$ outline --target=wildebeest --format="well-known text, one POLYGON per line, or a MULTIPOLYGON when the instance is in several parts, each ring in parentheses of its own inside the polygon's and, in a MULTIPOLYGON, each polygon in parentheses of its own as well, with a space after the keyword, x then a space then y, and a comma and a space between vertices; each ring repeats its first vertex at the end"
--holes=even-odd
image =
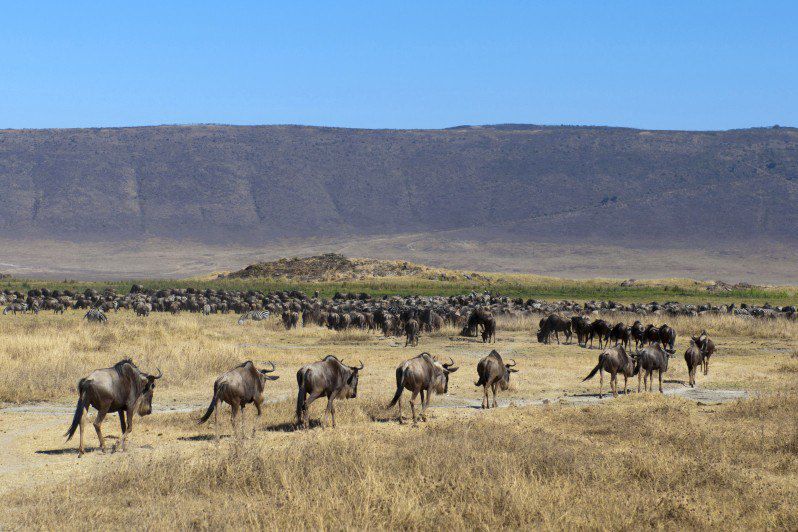
POLYGON ((598 319, 591 323, 588 336, 589 336, 590 348, 592 347, 594 337, 598 337, 599 347, 601 350, 607 342, 608 344, 611 330, 610 325, 602 319, 598 319))
POLYGON ((706 330, 703 330, 701 334, 697 337, 691 337, 701 351, 702 355, 702 362, 703 372, 705 376, 708 375, 709 360, 711 356, 715 351, 715 344, 708 336, 706 330))
POLYGON ((405 347, 409 346, 417 346, 419 338, 419 325, 418 321, 414 319, 409 319, 405 324, 405 330, 406 340, 405 347))
POLYGON ((675 348, 676 334, 675 330, 666 324, 663 324, 658 331, 659 340, 663 347, 668 349, 671 353, 675 352, 675 348))
POLYGON ((696 343, 695 338, 690 340, 690 345, 685 352, 684 356, 688 371, 689 381, 689 385, 694 388, 695 385, 695 376, 697 368, 702 365, 703 357, 702 352, 696 343))
POLYGON ((309 406, 317 399, 322 396, 326 396, 328 401, 324 416, 324 423, 326 423, 327 415, 331 415, 333 428, 335 425, 335 410, 333 401, 337 398, 346 399, 357 397, 357 391, 359 372, 364 367, 361 361, 359 367, 348 366, 334 356, 329 355, 322 360, 301 367, 297 373, 298 393, 296 411, 296 422, 305 428, 309 427, 309 406))
POLYGON ((91 322, 107 323, 108 319, 104 312, 101 309, 95 308, 90 310, 84 315, 84 319, 91 322))
POLYGON ((135 305, 134 310, 136 316, 143 317, 149 316, 151 309, 151 305, 142 302, 135 305))
POLYGON ((396 381, 397 389, 395 394, 388 406, 389 409, 398 403, 398 420, 403 423, 401 398, 404 388, 412 393, 410 401, 413 425, 417 422, 415 406, 415 399, 420 393, 421 397, 421 409, 420 416, 422 420, 426 421, 425 412, 429 405, 430 399, 432 393, 444 394, 448 392, 449 374, 457 371, 458 367, 454 366, 454 361, 450 358, 450 363, 442 364, 433 358, 430 354, 425 352, 411 359, 405 361, 396 368, 396 381))
POLYGON ((628 354, 623 346, 615 346, 606 349, 599 355, 598 362, 591 372, 582 380, 584 382, 592 378, 598 371, 600 375, 599 398, 603 398, 603 372, 606 371, 610 373, 610 384, 612 393, 614 397, 618 397, 617 386, 617 373, 622 373, 624 377, 624 393, 627 394, 627 384, 628 378, 634 375, 635 366, 633 357, 628 354))
POLYGON ((236 429, 236 420, 239 410, 241 411, 241 419, 240 426, 242 435, 244 431, 244 407, 250 403, 254 404, 258 416, 261 416, 266 380, 279 380, 279 376, 268 375, 276 370, 274 363, 270 362, 271 369, 257 369, 252 361, 248 361, 222 374, 214 383, 212 400, 206 412, 199 421, 200 424, 206 422, 214 413, 214 424, 218 435, 218 405, 220 401, 231 405, 231 422, 234 433, 236 429))
POLYGON ((480 360, 477 365, 478 381, 475 382, 475 386, 483 386, 483 394, 482 409, 490 408, 490 403, 488 395, 489 386, 493 395, 493 407, 497 407, 497 387, 503 391, 509 389, 510 373, 519 371, 513 368, 516 364, 514 360, 509 363, 505 364, 501 356, 496 350, 492 350, 490 354, 480 360))
POLYGON ((659 329, 652 324, 648 324, 644 331, 643 337, 643 341, 649 345, 659 342, 659 329))
POLYGON ((571 323, 573 332, 575 332, 577 336, 578 342, 580 346, 587 344, 588 337, 590 330, 590 323, 588 319, 582 316, 576 315, 571 317, 571 323))
POLYGON ((495 318, 491 317, 484 323, 484 326, 482 336, 483 343, 490 343, 492 339, 495 344, 496 338, 496 322, 495 318))
POLYGON ((134 415, 146 416, 152 412, 152 401, 156 380, 162 378, 162 372, 158 369, 158 375, 150 375, 138 369, 131 359, 123 359, 110 368, 98 369, 79 381, 78 386, 79 396, 72 423, 66 434, 68 442, 80 427, 79 446, 79 456, 84 455, 84 428, 89 407, 94 407, 98 412, 93 424, 99 440, 101 450, 105 453, 105 442, 101 429, 101 424, 108 413, 118 412, 122 434, 119 444, 121 449, 125 449, 127 435, 132 431, 134 415))
POLYGON ((485 323, 490 319, 494 317, 489 309, 480 308, 476 308, 470 314, 466 325, 461 332, 461 336, 478 336, 480 326, 484 331, 485 323))
POLYGON ((645 335, 646 329, 639 320, 636 320, 630 329, 630 333, 635 342, 635 349, 639 349, 641 347, 645 345, 645 335))
POLYGON ((570 342, 572 333, 571 328, 571 321, 561 316, 553 314, 540 321, 540 329, 537 333, 538 342, 543 343, 549 343, 551 334, 554 334, 558 344, 560 343, 559 338, 559 332, 563 332, 565 336, 565 341, 566 343, 570 342))
POLYGON ((629 349, 630 335, 631 337, 630 329, 626 327, 625 323, 619 322, 612 329, 609 336, 610 340, 613 341, 616 346, 620 343, 625 349, 629 349))
POLYGON ((299 320, 299 312, 286 310, 282 314, 282 319, 284 327, 288 330, 292 329, 297 327, 299 320))
POLYGON ((634 373, 638 375, 638 393, 641 389, 641 377, 643 380, 643 384, 647 391, 652 391, 653 383, 653 371, 658 371, 659 381, 659 392, 663 393, 662 382, 662 375, 668 370, 668 361, 673 355, 663 349, 658 345, 646 347, 641 350, 637 351, 635 367, 634 373))

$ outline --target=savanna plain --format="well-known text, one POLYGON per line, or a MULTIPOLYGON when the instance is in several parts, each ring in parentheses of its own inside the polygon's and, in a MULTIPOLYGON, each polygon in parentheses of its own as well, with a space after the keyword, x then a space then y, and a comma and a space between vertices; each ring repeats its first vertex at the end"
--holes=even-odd
MULTIPOLYGON (((650 321, 671 324, 678 333, 677 354, 665 376, 665 393, 637 393, 636 377, 619 399, 597 398, 598 378, 582 383, 601 351, 570 345, 541 345, 534 336, 539 316, 499 319, 495 345, 459 336, 453 327, 422 336, 419 347, 404 347, 404 340, 361 331, 336 332, 314 326, 285 331, 279 318, 237 325, 235 315, 156 314, 138 319, 129 310, 111 314, 105 326, 82 321, 83 311, 0 317, 0 529, 129 529, 304 529, 626 529, 634 527, 673 529, 798 529, 798 322, 729 316, 659 317, 650 321), (78 459, 76 441, 63 441, 77 399, 76 382, 95 368, 107 367, 129 356, 145 371, 164 371, 155 391, 153 415, 137 419, 126 452, 100 453, 92 427, 85 436, 90 452, 78 459), (337 429, 320 426, 325 400, 311 406, 312 429, 294 430, 295 370, 330 353, 351 364, 364 363, 357 398, 337 402, 337 429), (212 383, 219 374, 247 360, 276 363, 279 380, 267 383, 267 405, 261 418, 246 408, 244 436, 233 437, 226 405, 219 418, 222 440, 216 441, 214 424, 196 424, 212 395, 212 383), (395 390, 395 366, 423 351, 455 361, 460 369, 451 376, 449 395, 432 397, 429 419, 416 426, 397 423, 396 410, 386 408, 395 390), (499 409, 481 410, 482 390, 475 387, 477 361, 494 348, 518 363, 508 391, 499 393, 499 409), (691 335, 705 329, 718 345, 707 376, 699 374, 696 390, 689 388, 683 355, 691 335)), ((118 420, 110 414, 103 427, 111 438, 119 434, 118 420)), ((634 317, 619 315, 610 319, 632 323, 634 317)))

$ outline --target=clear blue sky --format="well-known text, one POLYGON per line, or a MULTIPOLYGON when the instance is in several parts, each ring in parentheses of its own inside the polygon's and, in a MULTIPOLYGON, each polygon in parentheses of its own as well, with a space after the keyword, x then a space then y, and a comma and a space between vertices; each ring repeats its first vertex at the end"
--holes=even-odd
POLYGON ((300 124, 378 128, 436 128, 464 124, 515 123, 616 125, 665 129, 723 129, 776 124, 798 126, 798 1, 759 1, 499 2, 440 1, 414 2, 170 2, 74 2, 4 2, 0 24, 0 128, 111 126, 175 123, 300 124))

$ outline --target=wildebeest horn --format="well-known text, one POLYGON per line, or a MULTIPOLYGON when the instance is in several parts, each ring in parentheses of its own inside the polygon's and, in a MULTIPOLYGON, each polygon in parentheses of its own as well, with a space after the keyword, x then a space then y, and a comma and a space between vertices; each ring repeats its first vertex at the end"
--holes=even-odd
POLYGON ((162 371, 158 368, 156 368, 158 372, 158 374, 157 376, 153 376, 153 379, 159 379, 163 376, 162 371))
POLYGON ((361 370, 364 368, 364 365, 361 359, 360 362, 359 360, 360 366, 358 367, 350 366, 350 368, 356 371, 361 370))
POLYGON ((268 362, 271 366, 271 369, 263 369, 262 372, 265 373, 270 373, 275 371, 276 370, 276 366, 275 365, 272 361, 268 361, 268 362))
POLYGON ((513 363, 509 364, 510 363, 506 364, 507 367, 511 367, 516 366, 516 363, 513 358, 509 360, 513 363))
POLYGON ((454 362, 452 358, 450 356, 450 362, 447 364, 443 364, 443 367, 447 367, 446 368, 450 367, 454 365, 454 362))

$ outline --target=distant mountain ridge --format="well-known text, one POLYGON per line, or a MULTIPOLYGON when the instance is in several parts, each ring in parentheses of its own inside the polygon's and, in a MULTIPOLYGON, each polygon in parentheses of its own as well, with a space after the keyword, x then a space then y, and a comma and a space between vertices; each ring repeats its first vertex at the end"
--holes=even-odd
POLYGON ((0 237, 19 239, 49 238, 77 241, 118 241, 154 237, 209 243, 260 245, 286 238, 359 236, 452 231, 476 239, 656 246, 721 247, 724 243, 767 242, 798 244, 798 129, 766 128, 711 132, 653 131, 623 128, 508 124, 492 126, 464 126, 443 130, 370 130, 296 126, 219 126, 215 125, 0 131, 0 237))

